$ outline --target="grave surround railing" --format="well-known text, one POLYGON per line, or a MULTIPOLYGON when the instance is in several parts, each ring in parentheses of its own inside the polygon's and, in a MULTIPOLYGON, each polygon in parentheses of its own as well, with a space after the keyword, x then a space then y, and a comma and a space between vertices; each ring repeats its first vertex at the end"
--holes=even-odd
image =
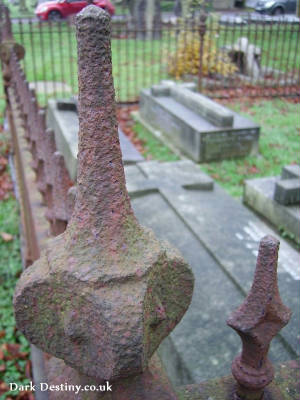
MULTIPOLYGON (((250 16, 244 16, 239 19, 237 14, 233 22, 230 16, 219 18, 213 14, 208 16, 202 15, 200 20, 195 18, 180 22, 174 25, 170 22, 161 24, 155 28, 156 39, 146 40, 140 37, 151 37, 153 32, 135 28, 124 20, 116 20, 112 27, 113 72, 117 101, 121 103, 136 102, 142 89, 158 83, 163 79, 179 79, 196 81, 201 92, 211 97, 221 98, 252 97, 280 97, 299 96, 299 76, 300 70, 298 46, 300 31, 300 24, 283 19, 273 20, 267 18, 253 21, 250 16), (237 72, 227 75, 225 64, 216 70, 216 64, 225 57, 225 50, 238 46, 237 42, 241 37, 247 41, 240 41, 241 51, 235 51, 236 62, 243 69, 248 56, 252 58, 247 61, 250 72, 246 75, 237 72), (188 66, 192 63, 191 51, 199 53, 199 65, 194 65, 193 75, 173 76, 169 75, 169 68, 175 63, 179 62, 188 66), (188 52, 175 56, 181 41, 188 44, 188 52), (259 65, 265 70, 259 78, 254 74, 259 65), (248 55, 243 58, 242 52, 248 55)), ((21 19, 13 19, 12 32, 15 40, 26 48, 26 55, 21 64, 28 79, 38 91, 40 103, 45 105, 48 97, 68 97, 78 94, 75 31, 72 20, 58 22, 38 21, 33 18, 21 19)))
MULTIPOLYGON (((17 182, 20 194, 21 217, 25 242, 24 249, 24 265, 28 270, 18 287, 15 299, 16 318, 20 329, 43 349, 67 361, 72 369, 53 357, 48 364, 48 376, 54 379, 72 379, 76 382, 98 384, 111 377, 115 390, 111 397, 98 397, 117 399, 144 399, 207 398, 199 397, 202 391, 209 390, 211 395, 217 394, 217 386, 201 386, 197 398, 193 388, 183 388, 176 393, 164 375, 160 362, 154 356, 147 367, 147 360, 141 368, 137 368, 135 359, 118 375, 108 374, 104 366, 91 370, 93 364, 83 356, 71 361, 69 357, 71 351, 57 351, 56 341, 60 339, 48 329, 46 335, 41 332, 42 327, 39 323, 36 332, 33 318, 29 317, 31 298, 26 291, 31 290, 27 283, 37 274, 37 286, 40 279, 45 279, 44 273, 38 278, 38 263, 42 264, 48 236, 58 236, 65 231, 76 203, 72 218, 82 229, 68 227, 70 236, 62 235, 54 243, 53 261, 57 256, 59 241, 71 249, 70 258, 76 257, 75 243, 80 231, 102 237, 116 263, 116 243, 122 236, 122 229, 128 229, 128 218, 131 214, 129 200, 126 196, 126 188, 122 187, 122 197, 112 189, 122 181, 123 171, 118 144, 113 133, 116 128, 114 121, 114 94, 110 75, 109 26, 106 14, 91 6, 82 12, 78 22, 80 96, 79 101, 80 125, 79 170, 77 188, 73 185, 66 169, 62 155, 56 151, 54 132, 46 128, 45 111, 38 106, 35 92, 31 90, 19 62, 25 56, 22 47, 14 42, 8 24, 1 32, 1 58, 8 119, 13 142, 17 182), (91 188, 96 182, 96 193, 104 184, 106 202, 98 204, 91 188), (111 130, 106 146, 101 134, 103 128, 111 130), (106 102, 98 103, 99 87, 94 83, 98 81, 106 102), (96 63, 92 72, 86 67, 89 60, 96 63), (119 208, 114 217, 111 213, 112 202, 119 208), (108 220, 108 230, 96 232, 108 220), (106 179, 98 172, 102 170, 107 171, 106 179), (102 156, 98 158, 94 150, 98 148, 102 156), (111 172, 110 168, 116 168, 117 174, 111 172), (47 339, 40 343, 37 337, 47 339), (42 197, 37 201, 38 191, 42 197), (100 127, 99 135, 94 135, 100 127), (53 338, 49 341, 49 331, 53 338), (50 229, 46 228, 48 219, 50 229), (93 24, 101 28, 94 29, 93 24)), ((279 387, 273 384, 264 389, 274 378, 273 368, 266 357, 271 339, 289 320, 290 312, 281 302, 277 285, 277 261, 279 242, 270 236, 261 241, 253 286, 243 305, 229 318, 228 324, 238 332, 243 342, 243 351, 233 363, 233 373, 238 385, 231 378, 227 379, 221 395, 218 399, 229 398, 253 400, 282 398, 279 387)), ((167 331, 173 328, 181 317, 170 317, 168 307, 173 307, 171 297, 184 313, 190 299, 192 278, 177 256, 176 267, 186 277, 178 281, 179 286, 185 288, 185 292, 176 294, 175 285, 170 293, 160 301, 155 296, 149 300, 154 302, 150 326, 154 327, 152 351, 162 339, 157 327, 167 319, 170 324, 167 331)), ((92 325, 81 325, 80 321, 71 323, 76 313, 72 310, 69 322, 65 321, 64 332, 76 345, 77 353, 82 339, 83 343, 92 325)), ((82 268, 84 250, 87 246, 95 258, 92 243, 94 239, 88 236, 82 238, 82 248, 77 255, 79 264, 82 268)), ((42 286, 32 298, 35 305, 42 296, 42 286)), ((137 347, 137 340, 132 339, 133 332, 127 336, 129 346, 137 347)), ((114 341, 110 350, 115 351, 125 338, 120 337, 118 341, 114 341)), ((121 358, 112 370, 117 370, 125 361, 121 358)), ((151 292, 155 290, 155 280, 158 276, 154 274, 151 292)), ((2 9, 1 19, 9 17, 2 9)), ((57 289, 54 287, 49 299, 53 297, 57 289)), ((107 302, 109 298, 107 292, 102 300, 107 302)), ((51 244, 47 251, 50 260, 51 244)), ((137 287, 141 287, 142 283, 138 278, 137 287)), ((109 344, 103 348, 104 353, 108 350, 109 344)), ((159 286, 164 283, 160 277, 159 286)), ((74 398, 69 393, 66 398, 74 398)), ((94 398, 87 394, 84 398, 94 398)), ((179 279, 172 275, 172 279, 179 279)))

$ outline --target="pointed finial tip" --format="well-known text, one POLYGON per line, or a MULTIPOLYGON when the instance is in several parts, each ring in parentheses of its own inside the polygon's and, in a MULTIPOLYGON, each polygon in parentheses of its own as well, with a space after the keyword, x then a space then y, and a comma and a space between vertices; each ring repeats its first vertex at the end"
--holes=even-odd
POLYGON ((90 3, 78 13, 76 17, 76 21, 77 23, 84 20, 88 19, 95 20, 101 20, 101 23, 109 22, 111 18, 109 14, 103 9, 102 8, 97 6, 90 3))

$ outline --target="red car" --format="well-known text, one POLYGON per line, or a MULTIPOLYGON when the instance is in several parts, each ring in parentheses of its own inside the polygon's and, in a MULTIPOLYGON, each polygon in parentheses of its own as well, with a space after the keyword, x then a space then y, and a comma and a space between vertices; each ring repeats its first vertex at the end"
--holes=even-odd
MULTIPOLYGON (((83 0, 57 0, 55 1, 50 1, 39 4, 36 9, 35 13, 39 19, 44 20, 59 20, 67 17, 72 14, 75 14, 82 10, 87 4, 87 1, 83 0)), ((93 4, 104 9, 108 11, 111 16, 114 15, 115 9, 109 0, 94 0, 93 4)))

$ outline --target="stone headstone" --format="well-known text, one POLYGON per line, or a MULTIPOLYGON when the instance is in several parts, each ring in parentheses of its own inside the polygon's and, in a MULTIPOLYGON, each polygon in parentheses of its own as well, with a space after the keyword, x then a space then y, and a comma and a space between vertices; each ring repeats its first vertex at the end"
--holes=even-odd
POLYGON ((241 73, 253 78, 258 79, 261 75, 261 67, 260 63, 261 55, 261 50, 259 47, 249 43, 248 38, 244 37, 240 37, 237 41, 233 46, 226 46, 226 51, 227 49, 231 58, 238 66, 241 73))

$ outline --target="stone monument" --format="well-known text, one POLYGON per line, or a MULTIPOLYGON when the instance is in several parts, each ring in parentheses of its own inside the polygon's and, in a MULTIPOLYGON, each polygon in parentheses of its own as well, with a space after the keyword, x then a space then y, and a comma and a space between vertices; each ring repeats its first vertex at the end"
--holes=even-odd
POLYGON ((163 138, 185 155, 197 162, 206 162, 244 156, 258 153, 259 126, 248 119, 232 111, 210 99, 198 93, 193 92, 192 84, 176 84, 171 81, 162 81, 160 85, 155 85, 148 89, 142 90, 140 97, 140 110, 137 118, 153 133, 163 138))

